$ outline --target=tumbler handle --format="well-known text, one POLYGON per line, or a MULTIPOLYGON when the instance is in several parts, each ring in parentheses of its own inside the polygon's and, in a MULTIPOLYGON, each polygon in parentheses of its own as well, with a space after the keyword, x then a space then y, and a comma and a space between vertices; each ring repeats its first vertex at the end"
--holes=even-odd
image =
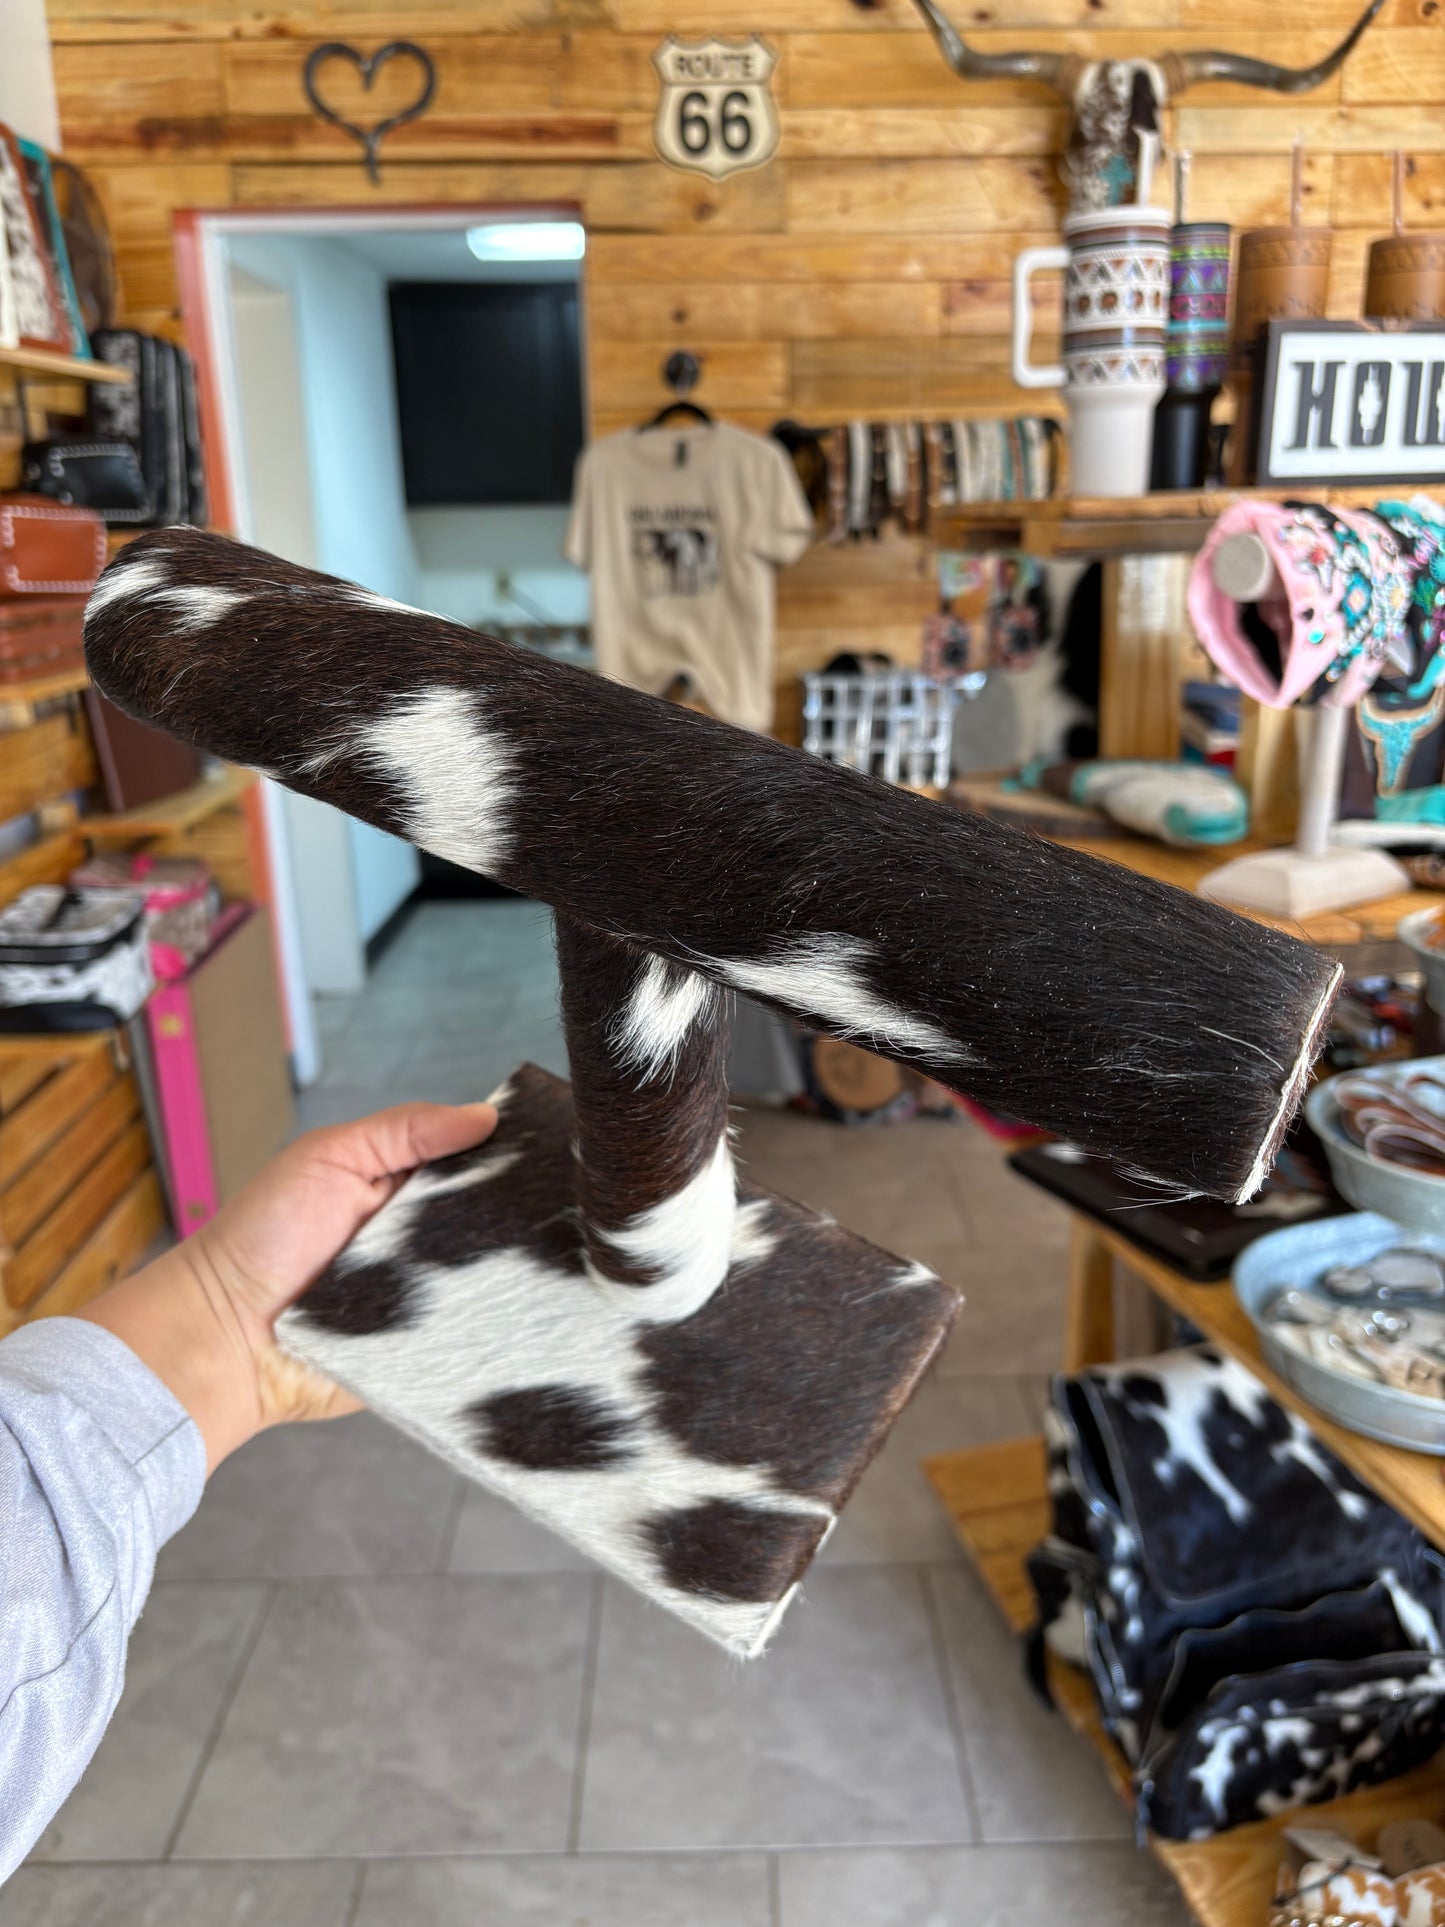
POLYGON ((1014 382, 1021 387, 1035 389, 1058 387, 1065 383, 1067 373, 1061 365, 1039 367, 1030 362, 1028 355, 1032 334, 1032 305, 1030 284, 1033 274, 1040 271, 1067 268, 1071 257, 1068 246, 1055 245, 1025 249, 1015 258, 1013 270, 1012 373, 1014 382))

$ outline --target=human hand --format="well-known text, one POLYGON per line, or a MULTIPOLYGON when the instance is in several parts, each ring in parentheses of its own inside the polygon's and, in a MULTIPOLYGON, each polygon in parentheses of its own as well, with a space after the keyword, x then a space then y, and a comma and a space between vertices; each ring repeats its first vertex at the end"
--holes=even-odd
POLYGON ((261 1428, 291 1420, 327 1418, 360 1408, 353 1396, 283 1354, 274 1342, 274 1321, 312 1282, 417 1165, 470 1148, 491 1135, 498 1114, 490 1104, 450 1107, 416 1102, 304 1135, 287 1148, 198 1233, 76 1314, 113 1331, 167 1384, 195 1419, 207 1445, 208 1470, 261 1428))

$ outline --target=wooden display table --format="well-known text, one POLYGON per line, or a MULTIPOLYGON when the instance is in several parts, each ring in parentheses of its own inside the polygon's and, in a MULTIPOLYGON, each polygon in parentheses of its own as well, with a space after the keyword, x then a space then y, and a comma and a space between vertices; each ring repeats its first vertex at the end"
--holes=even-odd
MULTIPOLYGON (((1436 1545, 1445 1548, 1445 1486, 1440 1459, 1369 1440, 1336 1425, 1307 1404, 1264 1363, 1254 1328, 1227 1283, 1199 1284, 1143 1251, 1121 1232, 1074 1213, 1064 1370, 1072 1371, 1113 1358, 1113 1270, 1118 1260, 1166 1304, 1196 1325, 1209 1341, 1241 1362, 1360 1478, 1405 1515, 1436 1545)), ((1263 1927, 1285 1853, 1282 1828, 1299 1821, 1333 1825, 1365 1844, 1390 1820, 1420 1815, 1438 1820, 1445 1807, 1445 1752, 1417 1772, 1333 1802, 1292 1812, 1194 1844, 1150 1838, 1149 1844, 1204 1927, 1263 1927)), ((1049 1528, 1043 1440, 1032 1437, 931 1459, 924 1466, 960 1538, 1012 1629, 1022 1632, 1034 1618, 1034 1603, 1023 1561, 1049 1528)), ((1087 1674, 1049 1658, 1050 1686, 1062 1714, 1100 1753, 1115 1789, 1132 1806, 1128 1764, 1102 1726, 1087 1674)))
MULTIPOLYGON (((1394 896, 1346 910, 1328 912, 1301 920, 1278 919, 1247 910, 1238 913, 1292 933, 1330 952, 1347 952, 1358 946, 1393 944, 1400 921, 1413 912, 1433 907, 1445 908, 1445 892, 1415 888, 1394 896)), ((1218 848, 1175 848, 1131 834, 1103 838, 1067 837, 1050 839, 1185 890, 1194 891, 1202 879, 1228 859, 1272 846, 1266 839, 1251 838, 1218 848)))

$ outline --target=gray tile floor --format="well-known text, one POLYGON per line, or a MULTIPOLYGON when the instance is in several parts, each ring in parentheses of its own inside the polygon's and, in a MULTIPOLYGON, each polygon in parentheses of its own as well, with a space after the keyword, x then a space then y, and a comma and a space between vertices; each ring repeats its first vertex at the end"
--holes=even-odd
MULTIPOLYGON (((917 1467, 924 1454, 1030 1430, 1061 1339, 1062 1214, 1010 1176, 981 1132, 934 1122, 850 1132, 787 1114, 751 1110, 742 1117, 741 1152, 761 1181, 827 1209, 881 1244, 931 1263, 968 1293, 957 1335, 862 1486, 767 1658, 744 1670, 368 1416, 262 1437, 220 1470, 194 1522, 168 1547, 133 1643, 128 1687, 100 1754, 26 1866, 0 1895, 0 1927, 827 1927, 1182 1927, 1185 1914, 1164 1877, 1139 1853, 1093 1759, 1026 1691, 1010 1639, 956 1548, 917 1467)), ((525 1058, 564 1070, 546 915, 525 904, 425 906, 384 956, 364 994, 321 1007, 326 1073, 301 1104, 307 1125, 354 1116, 404 1096, 480 1097, 525 1058)))

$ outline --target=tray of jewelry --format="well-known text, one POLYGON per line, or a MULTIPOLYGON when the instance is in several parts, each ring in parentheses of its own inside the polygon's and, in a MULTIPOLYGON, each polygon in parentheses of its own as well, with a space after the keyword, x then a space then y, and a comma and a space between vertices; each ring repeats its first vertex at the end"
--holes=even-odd
POLYGON ((1445 1456, 1445 1232, 1414 1232, 1379 1214, 1366 1212, 1290 1227, 1257 1240, 1242 1253, 1233 1272, 1234 1291, 1256 1327, 1266 1359, 1280 1377, 1328 1417, 1353 1430, 1382 1441, 1445 1456))
POLYGON ((1393 1061, 1317 1083, 1305 1105, 1306 1118, 1323 1146, 1336 1188, 1356 1207, 1420 1229, 1445 1232, 1445 1056, 1393 1061))

